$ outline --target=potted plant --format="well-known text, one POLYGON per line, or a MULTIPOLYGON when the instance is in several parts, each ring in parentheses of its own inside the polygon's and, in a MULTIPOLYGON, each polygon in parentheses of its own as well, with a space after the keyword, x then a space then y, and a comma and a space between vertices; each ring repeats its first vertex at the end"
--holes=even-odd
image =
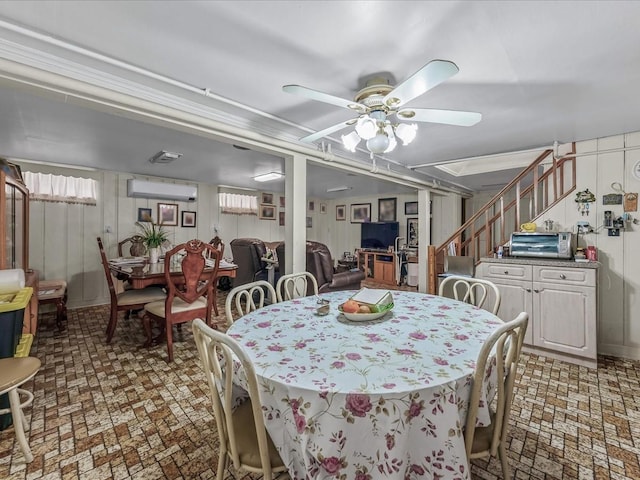
POLYGON ((147 247, 149 252, 149 263, 157 263, 159 256, 159 248, 164 242, 168 240, 168 233, 161 225, 157 225, 151 222, 136 222, 136 224, 141 230, 141 234, 144 243, 147 247))

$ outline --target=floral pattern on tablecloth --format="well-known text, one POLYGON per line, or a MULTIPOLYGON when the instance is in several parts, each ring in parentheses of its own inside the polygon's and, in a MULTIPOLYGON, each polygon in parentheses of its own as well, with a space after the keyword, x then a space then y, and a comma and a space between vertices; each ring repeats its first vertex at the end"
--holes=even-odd
MULTIPOLYGON (((406 479, 421 478, 468 479, 469 475, 462 433, 476 357, 484 341, 502 322, 491 313, 460 302, 418 293, 393 291, 395 308, 379 320, 356 322, 348 321, 336 308, 354 292, 334 292, 321 296, 331 301, 331 313, 323 317, 316 315, 316 297, 307 297, 259 309, 235 321, 227 332, 242 344, 253 361, 261 388, 261 398, 266 426, 293 479, 406 479)), ((478 420, 479 425, 489 424, 487 402, 495 391, 494 369, 488 368, 478 420)))

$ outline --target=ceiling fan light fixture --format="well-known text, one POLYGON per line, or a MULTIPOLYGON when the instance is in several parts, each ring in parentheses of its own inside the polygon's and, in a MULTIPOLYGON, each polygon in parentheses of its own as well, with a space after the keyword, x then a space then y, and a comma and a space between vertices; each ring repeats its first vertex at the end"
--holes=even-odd
POLYGON ((367 140, 366 145, 369 151, 375 154, 380 154, 385 152, 389 146, 390 141, 389 138, 381 128, 374 137, 367 140))
POLYGON ((353 131, 347 135, 343 135, 341 136, 344 148, 350 151, 354 152, 361 139, 360 135, 355 131, 353 131))
POLYGON ((385 149, 383 153, 387 153, 392 151, 396 148, 397 144, 396 138, 395 138, 393 126, 392 127, 391 123, 386 123, 388 124, 384 127, 384 131, 389 141, 388 147, 385 149))
POLYGON ((418 125, 415 123, 408 124, 406 123, 401 123, 396 126, 395 131, 395 135, 402 141, 404 146, 408 145, 416 138, 418 125))
POLYGON ((358 136, 364 140, 368 140, 372 138, 376 135, 378 128, 376 120, 367 115, 362 115, 364 116, 359 117, 356 123, 355 130, 358 136))

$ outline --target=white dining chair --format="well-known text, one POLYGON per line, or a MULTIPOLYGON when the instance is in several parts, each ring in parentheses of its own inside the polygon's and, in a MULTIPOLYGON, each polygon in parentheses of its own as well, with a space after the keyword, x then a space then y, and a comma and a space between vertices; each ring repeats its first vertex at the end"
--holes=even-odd
POLYGON ((468 460, 497 455, 500 460, 504 479, 511 479, 507 453, 505 447, 513 395, 514 383, 522 345, 528 322, 528 313, 522 312, 513 320, 501 326, 485 341, 477 358, 469 404, 464 432, 465 446, 468 460), (491 407, 490 415, 491 421, 488 426, 476 427, 478 408, 480 403, 481 393, 487 372, 487 363, 492 362, 495 357, 495 364, 494 368, 497 376, 496 397, 491 407))
POLYGON ((303 297, 308 295, 308 288, 310 283, 313 287, 312 294, 318 295, 318 286, 317 281, 311 273, 306 271, 304 272, 282 275, 279 279, 275 288, 277 296, 278 302, 303 297))
POLYGON ((439 296, 447 296, 448 292, 452 292, 452 298, 465 302, 490 311, 495 315, 499 309, 501 301, 501 296, 498 287, 493 283, 487 280, 463 276, 451 275, 446 277, 441 281, 439 289, 439 296), (489 292, 492 292, 492 296, 494 300, 493 304, 490 309, 483 306, 489 299, 489 292))
POLYGON ((267 302, 276 303, 277 296, 273 286, 268 281, 260 280, 235 287, 229 293, 225 302, 225 314, 228 327, 234 322, 233 311, 233 306, 238 314, 238 318, 248 313, 264 306, 267 302))
POLYGON ((278 477, 281 472, 284 478, 289 478, 286 474, 286 468, 265 428, 259 393, 258 382, 253 364, 240 345, 231 337, 208 326, 200 319, 196 319, 192 326, 194 338, 209 387, 219 440, 216 480, 223 480, 225 471, 230 464, 241 472, 261 473, 263 479, 268 480, 278 477), (235 368, 225 368, 232 365, 234 361, 240 361, 247 383, 248 398, 238 405, 234 393, 235 368))

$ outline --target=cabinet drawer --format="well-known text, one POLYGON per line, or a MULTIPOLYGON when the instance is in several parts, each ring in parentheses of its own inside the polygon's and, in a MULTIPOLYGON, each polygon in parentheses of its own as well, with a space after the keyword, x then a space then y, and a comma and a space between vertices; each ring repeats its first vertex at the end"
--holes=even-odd
POLYGON ((542 266, 534 266, 533 275, 533 280, 535 281, 551 283, 590 286, 596 287, 596 269, 546 267, 542 266))
POLYGON ((482 278, 489 279, 507 279, 528 280, 532 280, 532 267, 528 265, 499 264, 495 263, 482 263, 482 278))

